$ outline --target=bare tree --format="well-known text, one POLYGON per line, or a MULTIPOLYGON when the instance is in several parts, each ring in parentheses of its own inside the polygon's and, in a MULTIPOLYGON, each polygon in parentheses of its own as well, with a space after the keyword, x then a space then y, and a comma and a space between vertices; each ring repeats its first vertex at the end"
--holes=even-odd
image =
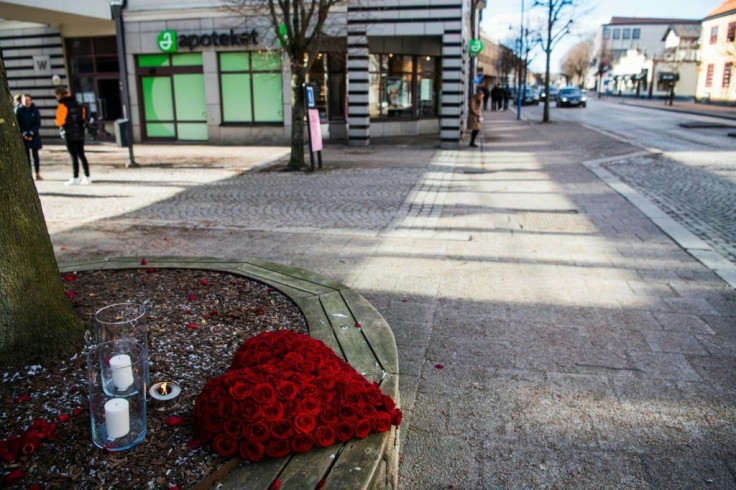
POLYGON ((230 8, 240 13, 260 7, 267 9, 272 34, 289 58, 291 73, 290 81, 292 108, 291 153, 288 165, 291 169, 301 169, 305 167, 304 156, 304 119, 305 115, 303 85, 312 66, 322 46, 326 21, 331 8, 343 0, 229 0, 230 8))
POLYGON ((74 314, 63 288, 61 278, 43 215, 39 198, 32 180, 20 133, 12 109, 4 62, 0 52, 0 183, 0 244, 0 364, 5 365, 21 365, 75 352, 83 343, 84 325, 74 314))
MULTIPOLYGON (((545 13, 545 34, 541 41, 542 48, 546 56, 545 69, 545 93, 549 93, 549 88, 551 55, 554 49, 558 44, 570 31, 573 21, 574 16, 576 17, 584 13, 579 8, 584 0, 534 0, 533 7, 538 7, 544 9, 545 13)), ((546 98, 544 103, 543 122, 549 122, 549 98, 546 98)))
POLYGON ((562 72, 570 83, 579 84, 584 80, 590 66, 590 61, 593 47, 591 41, 582 41, 570 48, 563 58, 561 65, 562 72))

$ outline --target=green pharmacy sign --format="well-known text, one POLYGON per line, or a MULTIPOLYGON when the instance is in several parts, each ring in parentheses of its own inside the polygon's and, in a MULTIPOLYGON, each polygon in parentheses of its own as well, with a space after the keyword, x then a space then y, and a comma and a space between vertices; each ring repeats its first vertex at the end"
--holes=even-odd
POLYGON ((484 46, 483 45, 482 41, 479 39, 473 39, 470 41, 469 48, 469 53, 472 55, 477 55, 481 52, 482 52, 484 46))
POLYGON ((165 53, 173 53, 177 51, 177 36, 175 30, 167 30, 161 32, 158 36, 157 41, 157 45, 160 50, 165 53))

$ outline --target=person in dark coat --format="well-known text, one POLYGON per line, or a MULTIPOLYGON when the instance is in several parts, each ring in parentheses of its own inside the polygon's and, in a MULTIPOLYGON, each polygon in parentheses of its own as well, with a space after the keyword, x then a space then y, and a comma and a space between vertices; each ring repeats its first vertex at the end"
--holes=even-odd
POLYGON ((35 177, 37 181, 43 180, 40 173, 40 166, 39 151, 42 147, 42 141, 39 132, 41 124, 41 117, 38 108, 33 104, 31 95, 26 93, 22 95, 22 102, 15 109, 15 113, 24 143, 27 158, 29 162, 35 170, 35 177))
POLYGON ((85 108, 76 101, 65 86, 58 86, 55 90, 55 95, 59 103, 56 115, 56 125, 60 127, 61 136, 65 140, 67 149, 71 157, 73 169, 73 178, 66 182, 65 185, 88 184, 92 183, 90 176, 88 163, 84 152, 85 130, 85 108), (84 173, 84 177, 80 183, 79 176, 79 162, 81 161, 84 173))
POLYGON ((490 98, 490 94, 491 92, 488 88, 486 83, 484 83, 481 87, 483 94, 484 98, 483 99, 483 111, 487 111, 488 109, 488 102, 490 98))
POLYGON ((502 96, 503 105, 503 109, 504 111, 508 110, 510 95, 510 90, 508 86, 509 85, 507 85, 503 87, 502 91, 503 97, 502 96))
POLYGON ((471 129, 471 139, 469 147, 477 147, 475 141, 482 128, 482 123, 483 119, 482 114, 482 105, 484 97, 483 92, 479 87, 476 94, 471 98, 467 126, 470 131, 471 129))
POLYGON ((500 87, 495 84, 491 90, 491 110, 494 111, 498 110, 500 108, 501 96, 500 87))

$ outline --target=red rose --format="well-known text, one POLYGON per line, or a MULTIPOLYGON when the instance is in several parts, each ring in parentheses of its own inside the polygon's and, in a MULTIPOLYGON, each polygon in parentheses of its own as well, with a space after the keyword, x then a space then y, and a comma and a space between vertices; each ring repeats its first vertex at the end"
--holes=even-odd
POLYGON ((292 423, 288 420, 279 420, 270 424, 270 431, 273 437, 279 439, 286 439, 290 437, 294 434, 292 423))
POLYGON ((275 401, 276 395, 275 389, 269 384, 263 383, 259 383, 254 387, 252 397, 259 403, 263 404, 267 404, 275 401))
POLYGON ((282 403, 278 401, 274 401, 274 402, 267 404, 262 407, 261 414, 264 420, 270 422, 274 422, 283 419, 284 408, 282 403))
POLYGON ((298 433, 291 440, 291 448, 294 453, 301 453, 309 451, 313 446, 313 439, 308 434, 298 433))
POLYGON ((391 426, 392 417, 389 413, 385 412, 378 412, 373 418, 373 430, 378 433, 384 432, 389 430, 391 426))
POLYGON ((217 401, 217 413, 222 417, 228 418, 233 417, 238 413, 239 407, 237 403, 232 399, 228 397, 220 397, 217 401))
POLYGON ((354 424, 348 421, 344 421, 338 423, 335 427, 336 437, 338 441, 344 442, 348 441, 354 437, 354 424))
POLYGON ((213 442, 213 448, 221 457, 229 458, 235 455, 238 450, 238 445, 235 440, 224 434, 220 434, 216 436, 213 442))
POLYGON ((242 418, 247 421, 251 421, 257 419, 260 415, 261 409, 260 405, 250 398, 239 402, 239 413, 242 418))
POLYGON ((323 406, 321 411, 319 415, 320 422, 325 425, 335 425, 339 419, 337 410, 331 406, 323 406))
POLYGON ((233 439, 241 439, 244 435, 244 429, 245 427, 242 421, 237 419, 229 419, 224 423, 223 429, 226 435, 233 439))
POLYGON ((377 384, 372 384, 371 387, 364 391, 364 395, 366 400, 371 404, 375 406, 379 406, 383 404, 384 401, 384 397, 380 389, 377 384))
POLYGON ((311 398, 319 396, 320 392, 319 388, 315 384, 309 383, 303 383, 300 387, 300 392, 303 398, 311 398))
POLYGON ((286 380, 282 380, 277 384, 276 389, 277 397, 284 401, 290 400, 294 400, 299 392, 298 385, 290 381, 286 380))
POLYGON ((257 442, 247 441, 249 440, 243 440, 240 444, 239 449, 239 453, 242 458, 255 462, 260 461, 263 457, 265 453, 265 449, 263 445, 257 442))
POLYGON ((298 412, 298 403, 295 401, 289 401, 285 403, 284 413, 284 417, 289 419, 293 419, 297 414, 298 412))
POLYGON ((331 426, 319 426, 315 431, 313 436, 315 444, 322 447, 327 447, 334 444, 336 436, 335 431, 331 426))
POLYGON ((394 408, 396 409, 391 410, 391 420, 392 424, 398 427, 401 423, 403 416, 402 410, 394 408))
POLYGON ((360 417, 362 418, 366 418, 371 419, 377 415, 377 411, 372 405, 364 404, 365 405, 361 405, 358 411, 360 417))
POLYGON ((223 418, 219 416, 215 411, 209 411, 203 414, 202 421, 202 426, 206 431, 213 432, 219 432, 223 426, 224 420, 223 418))
POLYGON ((367 419, 359 419, 355 426, 355 437, 361 439, 366 437, 370 434, 372 427, 371 421, 367 419))
POLYGON ((314 415, 306 412, 302 412, 297 414, 294 420, 295 429, 299 432, 304 433, 311 433, 316 426, 316 421, 314 415))
POLYGON ((264 442, 271 437, 271 433, 268 425, 264 424, 266 423, 259 420, 252 423, 249 427, 248 436, 251 441, 256 442, 264 442))
POLYGON ((300 401, 299 404, 299 411, 302 412, 308 413, 315 416, 319 414, 321 406, 320 402, 316 399, 312 398, 308 398, 300 401))
POLYGON ((265 451, 266 455, 272 458, 280 458, 288 455, 291 450, 290 441, 283 439, 272 439, 268 444, 265 451))
POLYGON ((357 406, 362 405, 363 401, 362 392, 351 389, 345 393, 344 398, 345 403, 353 406, 357 406))
POLYGON ((390 396, 386 395, 385 395, 383 399, 383 403, 384 405, 389 411, 394 409, 396 405, 394 401, 390 396))
POLYGON ((353 421, 357 419, 357 413, 355 408, 349 405, 344 405, 339 408, 338 413, 341 421, 353 421))
POLYGON ((327 373, 321 373, 317 378, 316 382, 319 387, 323 390, 330 390, 334 387, 335 383, 335 379, 331 374, 327 373))
POLYGON ((244 400, 250 396, 251 392, 251 386, 245 383, 237 381, 229 388, 229 392, 233 399, 240 401, 244 400))

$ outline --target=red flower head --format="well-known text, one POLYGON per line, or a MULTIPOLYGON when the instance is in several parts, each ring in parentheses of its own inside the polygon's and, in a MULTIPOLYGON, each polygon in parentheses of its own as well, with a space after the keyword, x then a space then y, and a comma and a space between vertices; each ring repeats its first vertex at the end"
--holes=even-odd
POLYGON ((365 438, 370 434, 372 427, 371 421, 367 419, 361 419, 356 423, 355 430, 355 437, 361 439, 365 438))
POLYGON ((284 407, 282 403, 278 401, 274 401, 263 406, 261 411, 261 415, 264 420, 268 422, 274 422, 279 421, 283 419, 284 407))
POLYGON ((265 454, 265 449, 263 445, 257 442, 253 442, 246 439, 240 442, 239 449, 239 453, 241 458, 256 462, 261 460, 265 454))
POLYGON ((294 453, 301 453, 309 451, 313 447, 314 443, 312 438, 309 434, 297 433, 291 440, 291 448, 294 453))
POLYGON ((335 431, 331 426, 320 426, 315 430, 314 437, 314 441, 316 445, 323 447, 327 447, 334 444, 336 436, 335 431))
POLYGON ((271 423, 269 428, 273 437, 279 439, 287 439, 291 437, 294 433, 294 431, 291 422, 287 420, 280 420, 271 423))
POLYGON ((220 434, 216 436, 213 442, 213 447, 218 454, 223 457, 228 458, 234 456, 238 450, 238 445, 235 440, 224 434, 220 434))
POLYGON ((266 445, 266 455, 272 458, 280 458, 286 456, 291 450, 291 446, 289 440, 279 439, 273 439, 266 445))
POLYGON ((373 430, 377 433, 385 432, 389 430, 392 422, 392 418, 390 414, 386 412, 380 412, 373 416, 373 430))
POLYGON ((338 423, 335 427, 336 436, 337 440, 342 442, 346 442, 353 438, 355 433, 355 424, 351 422, 347 421, 343 421, 338 423))
POLYGON ((295 428, 298 432, 305 433, 311 433, 315 429, 316 425, 316 421, 314 415, 309 413, 303 412, 302 413, 298 413, 294 419, 294 424, 295 428))
POLYGON ((244 429, 245 431, 245 426, 241 420, 237 419, 230 419, 225 422, 223 427, 225 434, 231 438, 235 440, 243 438, 245 436, 244 429))
POLYGON ((276 391, 272 385, 265 383, 257 383, 253 390, 253 397, 258 403, 265 404, 275 401, 276 397, 276 391))
POLYGON ((23 470, 21 469, 16 469, 12 471, 5 477, 5 478, 3 482, 4 485, 9 485, 22 478, 23 478, 24 474, 23 470))
POLYGON ((248 437, 251 441, 263 443, 271 437, 270 427, 263 422, 259 420, 252 423, 249 427, 249 432, 248 437))

